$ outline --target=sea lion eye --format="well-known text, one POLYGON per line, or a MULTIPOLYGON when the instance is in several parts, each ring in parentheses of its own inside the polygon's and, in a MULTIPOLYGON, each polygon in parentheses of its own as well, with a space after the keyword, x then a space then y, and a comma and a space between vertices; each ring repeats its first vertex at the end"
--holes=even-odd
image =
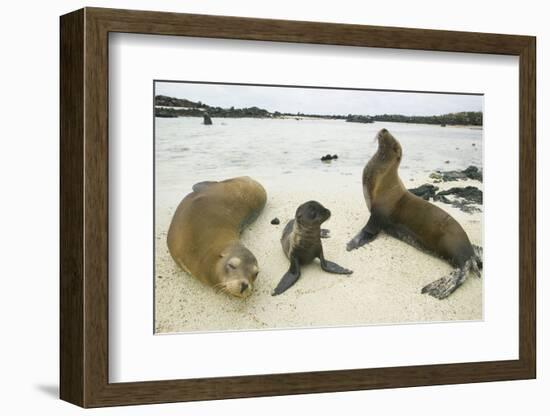
POLYGON ((227 263, 227 266, 232 269, 236 269, 241 263, 241 259, 237 257, 231 257, 227 263))
POLYGON ((253 275, 253 279, 256 280, 257 276, 258 276, 259 272, 255 272, 253 275))

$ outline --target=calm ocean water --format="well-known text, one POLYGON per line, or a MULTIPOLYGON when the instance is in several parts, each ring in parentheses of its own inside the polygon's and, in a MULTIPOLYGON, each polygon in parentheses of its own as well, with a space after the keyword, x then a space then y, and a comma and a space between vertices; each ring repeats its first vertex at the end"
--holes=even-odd
POLYGON ((351 175, 364 166, 376 150, 377 144, 374 138, 379 129, 386 128, 402 143, 403 159, 400 169, 400 175, 405 182, 410 178, 427 175, 435 170, 463 169, 471 165, 482 167, 482 130, 463 127, 442 127, 435 125, 377 122, 372 124, 349 123, 342 120, 280 119, 214 119, 211 126, 202 126, 202 118, 181 117, 177 118, 156 118, 155 136, 156 178, 157 191, 166 192, 190 188, 192 184, 205 180, 217 180, 238 176, 247 175, 258 178, 292 174, 298 172, 314 175, 318 172, 333 173, 337 175, 351 175), (338 154, 338 160, 330 163, 321 163, 320 157, 327 154, 338 154))

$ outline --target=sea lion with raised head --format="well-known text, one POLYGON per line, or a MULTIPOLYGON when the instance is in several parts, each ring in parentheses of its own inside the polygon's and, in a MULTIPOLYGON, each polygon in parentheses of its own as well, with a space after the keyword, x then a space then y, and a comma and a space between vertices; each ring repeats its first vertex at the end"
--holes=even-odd
POLYGON ((281 294, 292 286, 299 278, 301 273, 300 266, 310 263, 316 258, 320 258, 320 263, 322 270, 330 273, 341 274, 350 274, 354 272, 324 258, 321 238, 328 238, 330 232, 325 229, 321 229, 321 224, 330 218, 331 212, 316 201, 308 201, 298 207, 294 219, 290 220, 285 227, 281 238, 281 242, 283 250, 290 262, 290 267, 272 293, 273 296, 281 294))
POLYGON ((253 254, 239 240, 241 231, 257 217, 264 207, 267 199, 266 192, 262 185, 248 177, 239 177, 218 182, 202 182, 193 186, 193 191, 180 202, 172 219, 167 236, 167 243, 170 254, 179 266, 197 279, 219 291, 243 298, 250 295, 259 270, 258 262, 253 254))
POLYGON ((407 191, 398 174, 398 169, 402 156, 402 149, 400 144, 385 128, 377 133, 378 150, 363 169, 363 192, 370 214, 368 222, 361 230, 347 245, 348 252, 374 240, 380 231, 384 231, 390 235, 410 244, 447 260, 456 269, 449 275, 441 278, 423 287, 422 293, 427 293, 439 299, 445 298, 455 291, 463 282, 470 271, 481 277, 480 268, 482 268, 482 249, 471 244, 467 235, 459 223, 445 211, 433 204, 407 191))

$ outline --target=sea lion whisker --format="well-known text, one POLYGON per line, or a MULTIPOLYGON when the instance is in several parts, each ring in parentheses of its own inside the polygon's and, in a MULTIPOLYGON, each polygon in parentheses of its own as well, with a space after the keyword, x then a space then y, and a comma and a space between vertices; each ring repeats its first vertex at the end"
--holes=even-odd
POLYGON ((226 285, 226 284, 222 282, 215 285, 213 287, 215 290, 217 294, 218 294, 227 290, 226 285))

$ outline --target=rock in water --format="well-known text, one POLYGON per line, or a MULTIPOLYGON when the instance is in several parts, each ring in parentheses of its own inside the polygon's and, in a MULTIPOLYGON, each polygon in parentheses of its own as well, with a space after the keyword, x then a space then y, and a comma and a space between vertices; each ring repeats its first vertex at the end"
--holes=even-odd
POLYGON ((338 155, 336 154, 333 155, 327 154, 326 155, 321 157, 320 160, 323 161, 329 161, 338 159, 338 155))
POLYGON ((203 116, 203 124, 206 125, 212 125, 212 121, 211 118, 208 113, 205 112, 203 116))

